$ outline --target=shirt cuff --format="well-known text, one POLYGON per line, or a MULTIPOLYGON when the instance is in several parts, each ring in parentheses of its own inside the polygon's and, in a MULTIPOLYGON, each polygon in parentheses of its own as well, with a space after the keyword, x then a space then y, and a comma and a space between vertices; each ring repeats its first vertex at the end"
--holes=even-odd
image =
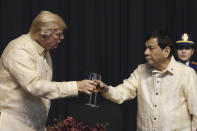
POLYGON ((64 89, 65 93, 66 94, 69 96, 77 96, 78 94, 77 82, 75 81, 71 81, 69 82, 64 82, 65 91, 64 89))

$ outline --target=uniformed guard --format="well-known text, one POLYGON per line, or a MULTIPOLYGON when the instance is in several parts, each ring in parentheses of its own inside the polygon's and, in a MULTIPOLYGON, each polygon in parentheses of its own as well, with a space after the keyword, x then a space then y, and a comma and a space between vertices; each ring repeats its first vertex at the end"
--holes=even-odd
POLYGON ((185 65, 192 67, 197 73, 197 62, 191 61, 191 57, 193 56, 195 49, 196 44, 192 40, 191 34, 184 33, 182 34, 181 34, 176 42, 176 50, 178 61, 183 62, 181 63, 187 64, 185 65))

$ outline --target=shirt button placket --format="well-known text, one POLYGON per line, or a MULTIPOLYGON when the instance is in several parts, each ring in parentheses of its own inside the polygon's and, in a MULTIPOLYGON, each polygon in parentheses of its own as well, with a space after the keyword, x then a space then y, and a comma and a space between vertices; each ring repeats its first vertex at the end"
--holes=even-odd
POLYGON ((153 127, 154 129, 152 130, 157 131, 158 123, 158 106, 159 100, 160 86, 160 78, 157 77, 156 79, 155 90, 155 97, 154 108, 154 112, 153 123, 154 123, 153 127))

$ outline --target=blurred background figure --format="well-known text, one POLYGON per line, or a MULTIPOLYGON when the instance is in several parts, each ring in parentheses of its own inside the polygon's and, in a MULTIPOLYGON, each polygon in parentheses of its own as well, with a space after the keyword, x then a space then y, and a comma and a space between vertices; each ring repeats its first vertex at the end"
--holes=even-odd
POLYGON ((194 53, 196 44, 192 40, 191 34, 184 33, 182 34, 181 34, 176 42, 176 49, 177 57, 178 61, 185 64, 186 65, 192 67, 197 73, 197 62, 191 61, 191 59, 194 53))

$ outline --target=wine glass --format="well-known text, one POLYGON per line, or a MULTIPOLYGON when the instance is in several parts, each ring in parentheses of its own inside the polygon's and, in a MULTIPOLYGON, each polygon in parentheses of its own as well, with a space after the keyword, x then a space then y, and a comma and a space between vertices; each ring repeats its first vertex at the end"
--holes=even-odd
MULTIPOLYGON (((99 91, 99 86, 97 86, 95 90, 94 89, 93 93, 90 94, 89 101, 86 105, 88 105, 92 107, 100 107, 96 105, 96 101, 97 95, 100 90, 99 91), (94 102, 92 105, 92 98, 93 94, 95 94, 94 97, 94 102)), ((89 80, 101 80, 101 75, 96 73, 90 73, 89 78, 89 80)))

